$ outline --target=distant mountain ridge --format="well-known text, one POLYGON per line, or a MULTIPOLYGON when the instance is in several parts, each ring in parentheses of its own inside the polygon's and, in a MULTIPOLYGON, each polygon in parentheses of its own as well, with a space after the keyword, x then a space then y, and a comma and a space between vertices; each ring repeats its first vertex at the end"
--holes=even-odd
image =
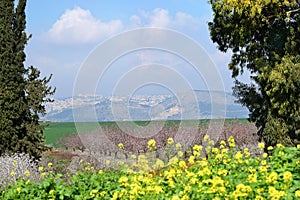
POLYGON ((175 96, 169 95, 149 95, 121 96, 84 95, 80 95, 60 100, 56 100, 52 103, 46 105, 47 115, 42 119, 58 122, 89 121, 135 121, 146 120, 197 119, 224 118, 246 118, 248 115, 248 110, 235 102, 235 98, 229 93, 219 92, 215 91, 211 92, 203 90, 197 90, 192 92, 182 93, 175 96), (96 112, 96 118, 91 113, 96 112), (79 117, 74 118, 74 114, 79 117))

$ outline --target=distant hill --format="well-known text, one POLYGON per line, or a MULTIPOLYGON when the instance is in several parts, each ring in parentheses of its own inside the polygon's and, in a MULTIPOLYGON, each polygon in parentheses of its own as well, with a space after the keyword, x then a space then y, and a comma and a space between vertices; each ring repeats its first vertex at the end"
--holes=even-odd
POLYGON ((81 116, 75 120, 78 121, 129 121, 150 120, 183 119, 200 119, 223 118, 246 118, 248 115, 248 110, 240 105, 234 102, 235 98, 230 93, 216 92, 211 92, 200 90, 195 91, 178 94, 176 96, 168 95, 156 95, 148 96, 144 95, 130 96, 132 97, 121 96, 81 95, 60 100, 56 100, 52 103, 46 105, 47 114, 44 119, 45 119, 57 122, 70 122, 74 121, 74 114, 81 116), (96 120, 91 113, 96 112, 96 120))

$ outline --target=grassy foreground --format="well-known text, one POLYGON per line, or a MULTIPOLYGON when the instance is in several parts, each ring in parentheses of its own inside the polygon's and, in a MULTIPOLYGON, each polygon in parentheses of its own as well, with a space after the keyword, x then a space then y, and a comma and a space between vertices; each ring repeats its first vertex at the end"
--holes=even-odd
MULTIPOLYGON (((53 172, 54 167, 51 162, 46 166, 39 166, 39 178, 32 181, 30 172, 25 172, 25 178, 17 180, 14 184, 6 186, 0 193, 1 199, 170 199, 174 200, 183 199, 267 199, 300 199, 300 144, 296 147, 285 147, 279 144, 275 147, 265 147, 263 143, 258 144, 259 155, 252 155, 247 148, 241 149, 237 148, 233 137, 229 137, 228 141, 221 141, 217 146, 206 134, 203 145, 195 145, 186 157, 179 143, 174 143, 173 138, 168 138, 166 152, 176 151, 168 161, 160 160, 155 158, 156 140, 149 140, 148 145, 149 153, 136 157, 131 155, 131 162, 126 163, 122 162, 107 161, 105 169, 96 169, 93 165, 82 160, 78 161, 82 168, 73 174, 61 174, 53 172), (109 169, 109 165, 115 165, 114 169, 109 169)), ((123 148, 123 144, 119 144, 120 152, 123 148)), ((11 176, 15 176, 12 171, 11 176)))

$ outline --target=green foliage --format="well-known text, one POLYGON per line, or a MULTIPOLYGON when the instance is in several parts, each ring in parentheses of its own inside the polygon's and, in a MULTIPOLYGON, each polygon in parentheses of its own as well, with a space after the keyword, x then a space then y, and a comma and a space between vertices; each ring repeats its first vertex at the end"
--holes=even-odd
POLYGON ((295 145, 300 143, 300 83, 299 79, 300 71, 300 6, 299 1, 293 0, 284 1, 274 0, 275 1, 256 0, 252 1, 248 0, 241 1, 235 0, 210 0, 214 15, 213 21, 209 23, 211 38, 219 46, 219 50, 226 52, 230 49, 232 52, 232 59, 228 66, 232 72, 232 76, 235 80, 234 94, 238 97, 238 101, 243 105, 248 107, 250 113, 249 120, 255 122, 259 130, 258 135, 269 145, 275 144, 282 141, 287 145, 295 145), (249 70, 252 82, 251 84, 246 84, 239 81, 239 76, 243 74, 244 70, 249 70))
POLYGON ((1 111, 0 112, 0 155, 8 153, 22 152, 39 159, 42 151, 46 149, 42 133, 43 127, 38 124, 38 114, 45 114, 45 110, 43 103, 51 100, 45 97, 54 93, 53 89, 47 85, 51 77, 47 78, 39 79, 40 71, 33 67, 25 68, 24 63, 26 56, 24 50, 26 44, 29 38, 25 34, 26 22, 26 18, 25 14, 26 0, 20 0, 16 2, 11 0, 2 0, 0 4, 1 15, 0 16, 0 102, 1 111))
POLYGON ((193 146, 193 152, 188 158, 184 158, 178 144, 174 144, 171 138, 168 139, 168 145, 176 148, 178 152, 168 162, 158 159, 153 161, 153 156, 147 157, 141 154, 136 161, 128 165, 120 163, 121 169, 96 169, 89 163, 84 162, 83 160, 79 161, 82 166, 75 174, 65 176, 61 174, 53 172, 53 164, 48 162, 48 166, 39 167, 41 181, 33 181, 28 178, 20 179, 13 184, 7 185, 0 193, 1 199, 124 199, 182 199, 186 200, 191 199, 298 199, 300 195, 300 145, 297 147, 285 147, 280 144, 273 147, 267 147, 268 153, 264 153, 265 144, 261 142, 258 146, 261 155, 253 156, 247 148, 240 150, 236 148, 234 137, 229 137, 228 141, 221 141, 219 147, 213 147, 214 143, 206 134, 203 146, 197 145, 193 146))

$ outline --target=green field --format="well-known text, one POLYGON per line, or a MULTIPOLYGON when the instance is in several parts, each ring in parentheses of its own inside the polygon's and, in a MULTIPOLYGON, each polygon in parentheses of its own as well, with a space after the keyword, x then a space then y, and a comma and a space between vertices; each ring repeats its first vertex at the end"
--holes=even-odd
MULTIPOLYGON (((117 126, 115 122, 83 122, 77 123, 77 127, 76 126, 74 122, 52 122, 43 124, 45 126, 44 135, 46 140, 46 144, 50 145, 54 147, 58 147, 58 146, 57 142, 62 138, 68 135, 76 134, 79 132, 76 128, 80 128, 80 133, 84 132, 88 132, 87 133, 91 131, 96 130, 99 125, 102 127, 109 127, 109 126, 113 127, 117 126)), ((201 126, 208 123, 211 120, 205 119, 194 122, 196 121, 192 120, 188 121, 184 121, 185 126, 191 126, 197 123, 201 126)), ((135 122, 119 122, 129 126, 137 125, 140 126, 147 126, 149 123, 149 121, 139 121, 135 122)), ((237 122, 242 123, 248 123, 247 119, 226 119, 225 122, 226 124, 237 123, 237 122)), ((172 120, 165 123, 169 126, 173 126, 181 121, 172 120)), ((157 123, 164 123, 164 121, 157 121, 157 123)), ((215 120, 218 121, 220 120, 215 120)))
MULTIPOLYGON (((54 147, 57 147, 57 141, 62 138, 68 135, 77 134, 77 131, 76 126, 74 122, 50 122, 52 123, 48 123, 42 124, 45 126, 44 135, 46 140, 46 144, 50 145, 54 147)), ((80 128, 84 131, 88 132, 93 130, 97 128, 98 124, 97 122, 83 122, 81 123, 80 124, 80 128)))

